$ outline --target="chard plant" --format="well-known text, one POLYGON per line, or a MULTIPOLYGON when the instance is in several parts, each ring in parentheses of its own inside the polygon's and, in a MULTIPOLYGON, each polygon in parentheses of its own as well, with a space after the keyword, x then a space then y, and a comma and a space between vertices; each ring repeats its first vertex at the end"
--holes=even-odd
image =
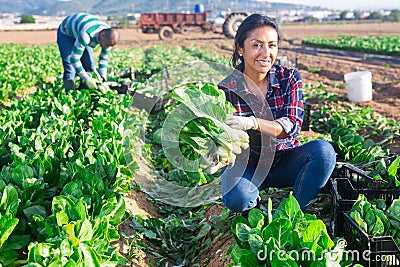
MULTIPOLYGON (((392 236, 398 247, 400 247, 400 199, 395 199, 389 207, 386 207, 386 202, 382 199, 375 199, 374 201, 370 201, 362 194, 360 194, 349 212, 350 216, 365 233, 372 236, 392 236)), ((356 235, 360 235, 354 229, 353 234, 356 235)))
POLYGON ((158 149, 154 158, 156 166, 162 167, 163 175, 171 181, 175 181, 186 186, 201 185, 214 180, 213 174, 223 167, 234 162, 237 154, 249 146, 249 138, 245 131, 233 129, 224 123, 227 115, 232 114, 236 111, 230 102, 226 101, 224 92, 211 83, 190 84, 177 88, 170 94, 174 102, 158 122, 160 126, 154 131, 153 140, 158 149), (169 144, 180 144, 175 147, 169 144))
POLYGON ((384 157, 378 161, 378 163, 366 168, 365 171, 371 176, 375 179, 379 180, 383 180, 393 185, 395 185, 395 187, 400 187, 400 156, 394 156, 393 155, 394 159, 392 162, 387 162, 384 157))
POLYGON ((257 266, 304 266, 350 266, 351 262, 343 257, 345 247, 343 242, 339 242, 335 243, 328 234, 325 224, 314 215, 306 214, 302 212, 296 199, 291 195, 280 204, 272 215, 272 203, 269 199, 268 215, 264 213, 260 210, 255 208, 250 211, 247 219, 240 215, 235 217, 231 226, 236 242, 233 246, 230 253, 233 262, 230 266, 252 267, 257 266))

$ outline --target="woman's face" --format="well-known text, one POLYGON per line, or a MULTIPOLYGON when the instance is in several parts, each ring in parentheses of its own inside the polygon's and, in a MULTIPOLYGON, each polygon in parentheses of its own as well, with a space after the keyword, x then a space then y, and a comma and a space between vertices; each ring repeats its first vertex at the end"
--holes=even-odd
POLYGON ((255 78, 259 79, 260 76, 265 77, 275 60, 277 56, 278 52, 278 33, 273 27, 269 26, 265 26, 254 29, 250 32, 249 36, 245 39, 243 47, 238 47, 238 52, 243 55, 244 65, 245 63, 244 73, 251 78, 255 78))

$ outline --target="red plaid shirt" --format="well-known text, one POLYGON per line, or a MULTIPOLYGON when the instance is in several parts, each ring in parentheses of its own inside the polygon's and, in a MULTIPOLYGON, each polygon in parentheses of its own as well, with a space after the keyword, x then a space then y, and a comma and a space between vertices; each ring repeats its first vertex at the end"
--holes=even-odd
POLYGON ((244 116, 253 116, 263 119, 276 121, 281 124, 288 137, 283 139, 272 138, 262 134, 258 131, 250 130, 248 133, 250 137, 250 158, 257 162, 263 153, 271 153, 273 146, 276 151, 289 150, 302 144, 296 139, 300 132, 304 114, 302 86, 301 76, 297 70, 274 64, 268 74, 268 90, 263 104, 256 95, 248 90, 243 78, 243 72, 235 71, 218 84, 218 87, 224 91, 227 100, 233 104, 237 111, 235 115, 244 116))

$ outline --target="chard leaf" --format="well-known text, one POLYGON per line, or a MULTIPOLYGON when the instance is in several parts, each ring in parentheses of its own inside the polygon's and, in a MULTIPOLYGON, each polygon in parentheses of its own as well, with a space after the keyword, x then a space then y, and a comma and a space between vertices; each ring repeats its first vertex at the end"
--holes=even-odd
POLYGON ((11 185, 7 185, 3 191, 2 198, 1 196, 0 211, 3 214, 11 213, 10 214, 16 215, 17 209, 21 201, 19 198, 17 190, 11 185))
MULTIPOLYGON (((300 217, 297 219, 293 228, 293 233, 297 233, 297 235, 298 235, 300 239, 307 228, 309 226, 310 222, 306 217, 305 215, 304 217, 300 217)), ((304 214, 307 215, 309 214, 304 214)))
POLYGON ((375 214, 374 209, 371 209, 367 210, 364 218, 365 222, 369 225, 373 225, 376 221, 376 217, 375 214))
POLYGON ((236 232, 238 237, 242 242, 246 242, 248 241, 248 237, 250 233, 252 228, 250 227, 246 224, 242 223, 238 223, 237 225, 236 223, 236 232))
POLYGON ((47 217, 47 213, 44 206, 39 205, 36 205, 29 207, 23 210, 23 211, 25 215, 28 219, 31 219, 33 215, 40 215, 44 217, 47 217))
POLYGON ((377 209, 375 209, 375 215, 380 219, 382 223, 383 231, 382 235, 385 235, 388 231, 390 227, 390 222, 388 218, 385 213, 381 210, 377 209))
POLYGON ((295 224, 295 220, 299 217, 303 217, 303 213, 301 210, 297 200, 294 197, 292 193, 290 193, 290 196, 281 203, 276 210, 274 214, 274 218, 283 218, 287 219, 292 223, 290 224, 295 224))
POLYGON ((15 263, 16 259, 18 258, 18 254, 14 251, 11 249, 1 249, 0 252, 0 262, 2 265, 0 266, 12 266, 11 264, 15 263))
POLYGON ((84 243, 80 243, 79 246, 82 252, 84 266, 98 267, 102 266, 100 264, 100 258, 97 254, 95 250, 94 250, 89 246, 84 243))
POLYGON ((399 199, 395 199, 392 203, 392 205, 387 209, 388 217, 390 221, 390 222, 394 227, 396 229, 400 229, 400 201, 399 199))
POLYGON ((56 218, 57 224, 58 226, 62 226, 68 224, 69 220, 68 215, 63 211, 61 211, 56 213, 56 218))
POLYGON ((206 223, 202 225, 201 230, 200 228, 198 235, 193 239, 195 240, 199 240, 205 236, 210 232, 211 228, 212 228, 210 224, 206 223))
POLYGON ((291 246, 292 240, 292 224, 288 219, 284 218, 279 218, 274 220, 269 224, 265 227, 263 234, 263 239, 268 241, 271 237, 276 240, 278 248, 279 249, 283 249, 283 250, 291 246))
POLYGON ((365 233, 369 232, 368 231, 368 226, 367 224, 361 216, 360 212, 357 210, 353 211, 351 211, 349 215, 350 215, 350 217, 354 219, 354 220, 365 233))
POLYGON ((70 221, 75 221, 80 219, 80 217, 78 213, 75 208, 76 204, 70 197, 60 195, 53 198, 52 209, 52 213, 56 214, 60 211, 62 211, 66 213, 70 221))
POLYGON ((65 231, 67 234, 68 238, 71 242, 71 244, 73 247, 77 247, 79 245, 79 241, 76 236, 75 233, 75 225, 73 224, 69 224, 65 226, 65 231))
POLYGON ((328 249, 334 246, 335 244, 330 238, 327 232, 325 224, 320 220, 314 220, 316 221, 311 221, 309 225, 303 234, 303 237, 301 242, 303 247, 305 247, 315 252, 315 255, 320 256, 324 249, 328 249))
POLYGON ((71 248, 71 246, 68 240, 69 239, 65 239, 61 242, 60 246, 60 250, 61 254, 62 255, 69 258, 74 252, 73 248, 71 248))
POLYGON ((80 202, 76 203, 76 211, 79 216, 80 221, 81 220, 85 220, 87 216, 87 211, 86 207, 82 201, 78 201, 80 202))
POLYGON ((249 255, 249 251, 250 253, 252 252, 247 249, 243 249, 241 248, 236 244, 234 244, 234 245, 231 252, 230 256, 231 256, 233 261, 237 264, 241 263, 240 262, 241 257, 244 255, 249 255))
POLYGON ((10 236, 7 241, 7 248, 10 249, 20 249, 26 246, 30 241, 30 235, 16 235, 14 234, 10 236))
POLYGON ((248 241, 250 248, 254 255, 258 255, 259 253, 265 250, 266 246, 263 242, 263 237, 262 239, 261 232, 257 229, 253 228, 251 231, 251 232, 248 237, 248 241))
POLYGON ((0 240, 0 248, 3 247, 4 243, 6 242, 16 226, 18 225, 19 219, 14 217, 11 213, 7 213, 6 215, 0 216, 0 231, 1 235, 0 240))
POLYGON ((92 226, 89 220, 85 219, 87 220, 84 220, 81 226, 79 233, 78 238, 80 242, 89 241, 91 241, 93 236, 93 231, 92 226))
POLYGON ((99 215, 100 216, 104 216, 109 220, 111 224, 118 225, 122 219, 125 214, 125 211, 126 207, 124 199, 122 195, 117 194, 117 195, 107 200, 106 204, 103 206, 99 215))
POLYGON ((246 242, 242 242, 238 235, 237 229, 237 225, 240 223, 246 224, 249 225, 249 222, 242 216, 236 216, 233 220, 231 224, 231 230, 237 243, 240 247, 241 248, 248 248, 248 244, 246 242))
MULTIPOLYGON (((50 267, 57 267, 61 266, 66 267, 67 265, 63 264, 64 263, 60 260, 57 260, 52 262, 47 266, 50 267)), ((77 264, 73 265, 72 266, 74 266, 75 267, 76 265, 77 264)), ((69 266, 71 266, 72 265, 68 265, 69 266)))
POLYGON ((369 226, 369 230, 368 234, 370 234, 374 236, 380 236, 384 235, 385 232, 384 225, 380 217, 378 216, 376 216, 376 221, 371 225, 367 223, 370 227, 369 226))
POLYGON ((256 256, 250 251, 249 252, 241 256, 240 261, 240 266, 243 267, 251 267, 258 266, 258 260, 256 256))
POLYGON ((390 165, 388 168, 388 175, 393 178, 394 178, 398 177, 397 173, 399 169, 400 161, 400 156, 398 156, 390 165))
POLYGON ((248 220, 252 228, 256 228, 260 230, 261 230, 265 223, 265 218, 262 211, 256 208, 253 209, 249 211, 248 220))

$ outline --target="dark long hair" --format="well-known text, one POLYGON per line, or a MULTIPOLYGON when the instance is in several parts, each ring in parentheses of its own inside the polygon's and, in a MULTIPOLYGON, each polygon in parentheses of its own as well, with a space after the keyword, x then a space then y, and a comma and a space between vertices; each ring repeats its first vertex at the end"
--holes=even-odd
POLYGON ((238 52, 238 48, 243 48, 244 42, 248 36, 251 31, 255 29, 260 27, 269 26, 275 29, 278 35, 278 42, 281 40, 279 27, 277 23, 273 18, 259 14, 252 14, 245 19, 239 26, 235 36, 235 48, 233 54, 231 58, 231 65, 236 69, 243 72, 245 66, 244 65, 243 59, 238 52))

